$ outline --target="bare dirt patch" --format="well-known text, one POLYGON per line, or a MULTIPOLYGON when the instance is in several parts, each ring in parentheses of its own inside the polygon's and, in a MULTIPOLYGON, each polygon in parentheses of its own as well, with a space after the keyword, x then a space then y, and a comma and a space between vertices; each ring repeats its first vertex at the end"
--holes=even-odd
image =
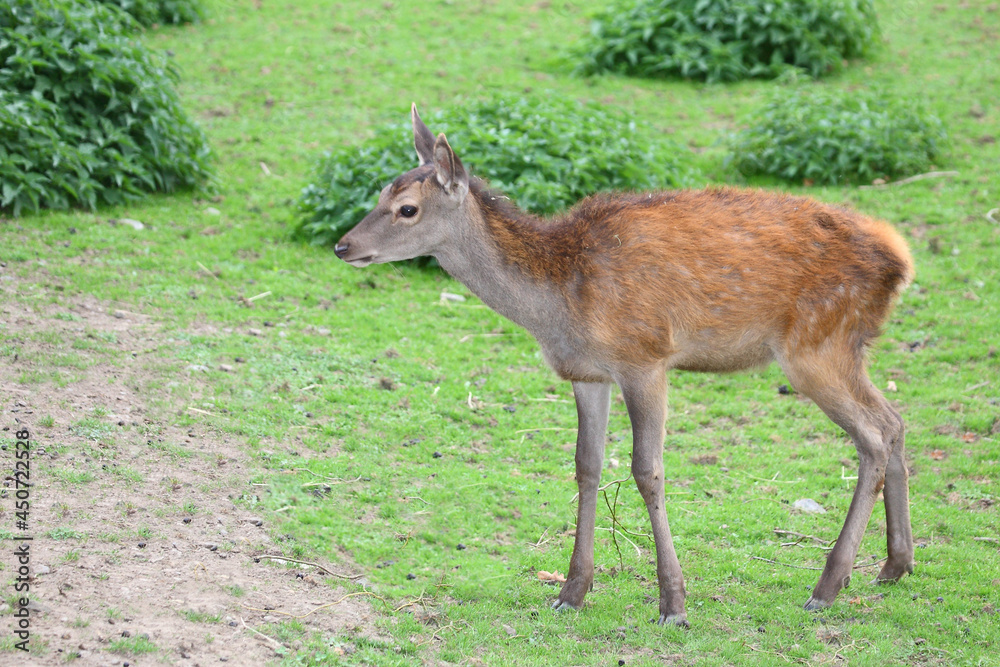
MULTIPOLYGON (((297 649, 295 639, 283 645, 271 626, 295 617, 308 631, 340 639, 376 635, 370 606, 315 570, 254 557, 281 553, 267 518, 253 513, 239 498, 252 492, 253 463, 237 437, 200 428, 178 427, 176 414, 186 406, 172 405, 160 389, 168 382, 193 383, 193 376, 163 377, 177 371, 157 361, 172 337, 155 318, 91 297, 62 297, 27 312, 11 298, 20 285, 8 278, 0 286, 0 330, 8 341, 0 374, 4 481, 0 493, 0 536, 31 535, 30 654, 22 654, 9 643, 1 644, 0 661, 34 665, 215 664, 263 665, 276 660, 280 651, 297 649), (27 427, 32 435, 31 511, 27 532, 15 530, 13 431, 27 427)), ((15 569, 10 539, 3 539, 0 641, 12 637, 15 569)), ((205 389, 189 386, 192 397, 205 389)))

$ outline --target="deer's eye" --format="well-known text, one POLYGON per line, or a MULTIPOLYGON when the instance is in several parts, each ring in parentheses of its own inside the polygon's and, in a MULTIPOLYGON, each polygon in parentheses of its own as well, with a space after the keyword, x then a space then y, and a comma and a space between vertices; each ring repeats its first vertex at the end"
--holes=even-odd
POLYGON ((416 215, 418 210, 416 206, 410 205, 403 205, 399 210, 400 215, 406 218, 411 218, 416 215))

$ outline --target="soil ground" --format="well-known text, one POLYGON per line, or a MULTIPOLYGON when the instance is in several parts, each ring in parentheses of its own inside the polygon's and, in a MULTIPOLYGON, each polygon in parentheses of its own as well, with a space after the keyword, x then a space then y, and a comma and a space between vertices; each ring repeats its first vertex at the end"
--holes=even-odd
POLYGON ((4 477, 0 505, 0 527, 8 536, 31 534, 30 654, 12 647, 15 565, 11 556, 13 540, 4 539, 2 621, 4 643, 0 663, 25 665, 268 664, 295 644, 281 645, 271 626, 296 617, 308 630, 347 640, 343 650, 350 652, 350 637, 374 636, 373 614, 363 597, 352 597, 334 580, 310 567, 258 558, 263 554, 280 554, 268 522, 234 500, 251 490, 253 463, 238 438, 223 433, 176 427, 178 409, 159 388, 166 382, 197 383, 197 373, 166 379, 164 373, 177 373, 157 361, 164 346, 178 343, 157 319, 92 297, 59 297, 30 313, 22 312, 10 296, 33 289, 27 281, 7 274, 0 283, 0 317, 17 350, 0 369, 4 477), (27 426, 32 436, 30 519, 27 532, 15 531, 13 432, 27 426), (52 375, 53 360, 73 351, 71 371, 52 375), (95 345, 73 345, 73 341, 91 341, 95 345))

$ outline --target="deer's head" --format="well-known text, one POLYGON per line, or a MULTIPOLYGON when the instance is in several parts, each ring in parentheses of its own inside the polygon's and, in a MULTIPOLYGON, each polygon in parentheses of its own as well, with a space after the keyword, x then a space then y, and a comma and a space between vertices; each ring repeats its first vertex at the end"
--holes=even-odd
POLYGON ((370 264, 404 260, 424 255, 431 255, 449 238, 452 221, 459 219, 469 188, 469 177, 461 162, 450 147, 444 134, 435 137, 420 118, 414 103, 411 110, 415 146, 420 166, 403 174, 381 191, 376 207, 336 244, 335 254, 354 266, 363 267, 370 264))

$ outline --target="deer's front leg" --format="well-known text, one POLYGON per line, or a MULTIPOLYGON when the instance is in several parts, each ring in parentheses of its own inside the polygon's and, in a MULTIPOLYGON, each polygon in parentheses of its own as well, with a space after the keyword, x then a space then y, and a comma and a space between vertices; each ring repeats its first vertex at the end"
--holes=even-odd
POLYGON ((659 365, 645 369, 632 369, 620 382, 633 430, 633 450, 632 473, 649 514, 657 555, 657 575, 660 595, 658 624, 671 624, 688 627, 684 603, 686 594, 680 566, 673 544, 665 510, 663 453, 664 429, 666 414, 666 376, 664 367, 659 365))
POLYGON ((576 537, 567 577, 559 596, 553 605, 554 609, 581 608, 585 595, 592 589, 594 573, 594 539, 597 496, 604 455, 604 450, 610 403, 610 384, 598 383, 573 382, 578 414, 578 432, 575 457, 577 482, 579 492, 576 537))

